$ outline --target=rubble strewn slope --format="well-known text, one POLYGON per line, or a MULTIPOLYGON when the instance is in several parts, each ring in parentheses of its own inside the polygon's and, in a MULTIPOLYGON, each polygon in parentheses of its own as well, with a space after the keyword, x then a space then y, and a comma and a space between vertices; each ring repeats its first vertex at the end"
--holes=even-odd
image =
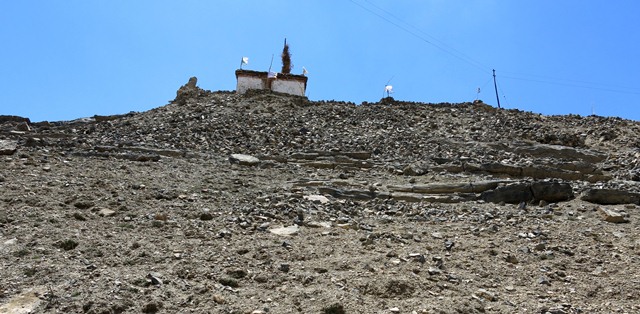
POLYGON ((383 99, 378 103, 355 104, 336 101, 310 101, 305 98, 259 91, 243 94, 203 91, 193 84, 182 88, 174 102, 146 112, 57 122, 32 123, 26 118, 7 116, 0 118, 0 252, 0 313, 30 307, 33 313, 63 312, 78 313, 178 313, 629 313, 637 312, 640 248, 638 213, 640 190, 638 122, 618 118, 543 115, 515 110, 500 110, 479 102, 458 104, 425 104, 383 99))

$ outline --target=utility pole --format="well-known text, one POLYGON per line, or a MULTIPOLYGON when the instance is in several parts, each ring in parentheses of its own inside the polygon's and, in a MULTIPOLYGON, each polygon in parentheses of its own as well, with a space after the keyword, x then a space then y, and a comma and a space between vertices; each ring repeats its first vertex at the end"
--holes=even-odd
POLYGON ((494 85, 496 96, 498 108, 501 108, 500 103, 498 92, 497 88, 496 77, 495 69, 493 69, 493 75, 494 85))

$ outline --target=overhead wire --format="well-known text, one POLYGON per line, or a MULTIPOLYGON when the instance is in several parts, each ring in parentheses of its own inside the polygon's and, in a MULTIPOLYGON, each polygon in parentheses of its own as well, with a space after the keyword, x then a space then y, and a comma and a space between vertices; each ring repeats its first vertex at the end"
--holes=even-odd
MULTIPOLYGON (((409 26, 417 30, 425 35, 433 39, 432 41, 431 41, 411 30, 399 24, 376 12, 353 0, 349 0, 354 4, 389 23, 426 43, 431 45, 448 54, 462 61, 475 67, 485 73, 489 73, 488 68, 484 67, 479 63, 459 52, 460 55, 454 53, 450 50, 456 50, 452 48, 447 49, 444 44, 440 41, 420 30, 416 27, 406 22, 405 22, 391 14, 389 12, 374 5, 373 6, 385 12, 389 15, 392 16, 404 24, 409 26), (433 43, 433 41, 437 41, 441 43, 439 44, 433 43)), ((366 1, 370 4, 372 3, 366 1)))
MULTIPOLYGON (((432 39, 430 41, 417 33, 406 28, 378 13, 353 0, 349 0, 354 4, 385 21, 428 44, 432 45, 445 53, 458 59, 478 69, 484 73, 490 74, 491 72, 488 67, 468 56, 456 49, 447 45, 433 36, 423 31, 417 27, 403 20, 387 10, 372 3, 368 0, 364 0, 370 5, 392 17, 401 23, 432 39), (440 43, 438 44, 434 43, 433 41, 440 43)), ((488 82, 492 81, 490 77, 487 83, 483 84, 482 89, 488 82)), ((479 98, 479 93, 477 93, 475 98, 479 98)))
POLYGON ((622 86, 610 84, 605 84, 587 81, 581 80, 576 80, 563 78, 559 78, 542 75, 529 74, 506 71, 500 71, 503 73, 510 74, 516 76, 523 77, 521 76, 528 77, 533 77, 545 82, 554 83, 550 81, 557 81, 566 82, 577 83, 595 86, 609 87, 618 89, 635 90, 640 91, 640 88, 634 87, 622 86))
POLYGON ((488 67, 484 65, 480 62, 452 47, 435 37, 429 34, 412 24, 407 22, 401 18, 395 15, 391 12, 373 3, 369 0, 363 0, 377 9, 387 14, 400 22, 405 25, 428 37, 432 40, 437 42, 445 48, 446 52, 450 54, 463 59, 467 62, 477 67, 485 72, 490 72, 488 67))
POLYGON ((512 108, 512 107, 504 92, 501 87, 501 85, 496 83, 497 87, 499 91, 502 95, 502 97, 507 104, 508 107, 512 108))
MULTIPOLYGON (((353 0, 349 1, 361 8, 422 41, 433 46, 449 55, 458 59, 486 73, 490 73, 487 67, 483 64, 454 48, 449 46, 435 37, 423 31, 419 28, 405 21, 391 12, 367 0, 363 0, 370 5, 399 22, 397 23, 365 6, 353 0)), ((635 94, 640 94, 640 89, 629 87, 624 87, 615 85, 598 83, 576 80, 555 78, 548 76, 544 76, 511 72, 507 71, 500 72, 513 75, 500 75, 501 78, 542 83, 548 84, 598 90, 618 93, 635 94)), ((504 93, 500 90, 505 98, 504 93)))
MULTIPOLYGON (((618 93, 627 94, 631 94, 640 95, 640 91, 626 90, 622 90, 625 88, 620 89, 616 89, 596 86, 591 86, 574 84, 558 82, 554 82, 545 80, 526 78, 510 76, 504 76, 504 75, 500 77, 502 78, 533 82, 542 83, 552 85, 559 85, 563 86, 580 88, 604 91, 618 93)), ((601 86, 607 86, 606 84, 601 86)))

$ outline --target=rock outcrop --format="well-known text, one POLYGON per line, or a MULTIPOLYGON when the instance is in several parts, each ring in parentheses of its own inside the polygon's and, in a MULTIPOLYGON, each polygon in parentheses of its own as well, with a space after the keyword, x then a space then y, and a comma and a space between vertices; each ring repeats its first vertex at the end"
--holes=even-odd
POLYGON ((17 149, 17 143, 16 141, 8 140, 0 140, 0 155, 11 155, 15 153, 17 149))
POLYGON ((205 91, 197 86, 197 77, 191 77, 186 84, 182 86, 177 90, 176 95, 174 102, 184 105, 187 100, 196 98, 200 96, 205 91))
POLYGON ((585 201, 593 203, 606 205, 617 204, 640 204, 640 193, 636 193, 627 191, 611 189, 602 189, 592 188, 584 191, 580 198, 585 201))

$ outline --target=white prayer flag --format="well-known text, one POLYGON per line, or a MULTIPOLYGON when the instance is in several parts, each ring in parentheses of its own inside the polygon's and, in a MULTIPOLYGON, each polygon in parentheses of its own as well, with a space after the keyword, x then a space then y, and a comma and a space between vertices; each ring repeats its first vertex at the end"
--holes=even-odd
POLYGON ((249 63, 249 58, 247 57, 242 57, 241 60, 240 69, 242 69, 242 66, 249 63))
POLYGON ((385 88, 385 90, 388 94, 393 93, 393 86, 389 85, 386 85, 385 88))
POLYGON ((268 74, 268 78, 277 78, 277 74, 278 73, 274 72, 269 71, 268 74))
POLYGON ((307 69, 304 67, 302 67, 303 72, 302 73, 303 76, 306 76, 308 73, 307 69))

